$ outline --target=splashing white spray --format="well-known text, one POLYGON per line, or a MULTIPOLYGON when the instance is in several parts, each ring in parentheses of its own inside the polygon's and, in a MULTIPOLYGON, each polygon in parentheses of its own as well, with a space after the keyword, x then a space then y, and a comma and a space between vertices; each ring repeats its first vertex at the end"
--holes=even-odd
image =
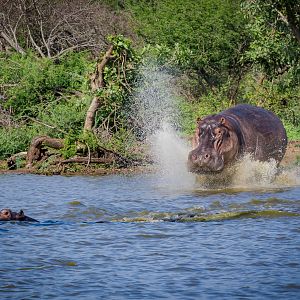
POLYGON ((178 189, 190 188, 195 183, 194 176, 187 171, 186 162, 189 148, 186 142, 180 138, 176 131, 178 114, 177 101, 172 82, 174 79, 170 74, 160 69, 154 64, 149 64, 142 71, 142 80, 132 106, 131 110, 134 114, 138 124, 142 125, 142 134, 145 136, 151 147, 151 151, 154 159, 158 165, 158 174, 162 182, 171 188, 178 189))
POLYGON ((173 188, 180 189, 193 188, 195 181, 195 176, 187 171, 186 162, 189 150, 187 144, 181 139, 179 137, 175 131, 168 123, 163 124, 162 128, 155 133, 152 137, 152 150, 157 162, 158 162, 160 169, 160 173, 161 177, 168 186, 173 188))

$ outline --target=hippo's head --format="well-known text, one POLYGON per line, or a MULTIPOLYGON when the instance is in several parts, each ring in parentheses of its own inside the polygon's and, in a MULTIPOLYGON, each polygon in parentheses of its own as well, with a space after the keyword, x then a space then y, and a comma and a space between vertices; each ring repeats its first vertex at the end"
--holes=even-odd
POLYGON ((195 148, 188 154, 188 168, 190 172, 202 174, 202 173, 219 172, 223 170, 225 166, 235 158, 238 152, 238 137, 228 120, 224 117, 220 117, 220 115, 213 115, 201 120, 197 120, 197 126, 193 142, 195 148))
POLYGON ((0 221, 8 221, 12 220, 13 216, 13 212, 9 209, 5 209, 7 208, 3 209, 0 212, 0 221))
POLYGON ((11 210, 7 208, 0 210, 0 221, 37 221, 29 217, 25 216, 25 215, 22 209, 18 212, 14 212, 11 210))

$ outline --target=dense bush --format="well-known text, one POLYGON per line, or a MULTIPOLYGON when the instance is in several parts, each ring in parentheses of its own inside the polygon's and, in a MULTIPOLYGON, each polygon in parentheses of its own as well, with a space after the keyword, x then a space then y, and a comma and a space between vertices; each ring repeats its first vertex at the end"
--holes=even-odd
POLYGON ((237 57, 243 53, 247 38, 244 19, 240 7, 240 1, 204 0, 205 1, 184 0, 178 0, 142 1, 130 0, 125 2, 126 6, 131 10, 138 25, 138 32, 148 44, 159 45, 161 52, 167 54, 172 54, 174 63, 183 70, 197 74, 198 84, 203 86, 203 90, 217 86, 227 80, 228 76, 237 76, 241 71, 241 66, 237 57))
POLYGON ((248 103, 261 106, 276 113, 285 123, 291 138, 300 138, 299 131, 300 121, 300 92, 299 88, 300 80, 300 45, 294 34, 296 29, 290 24, 300 24, 300 5, 291 1, 282 0, 230 1, 207 0, 203 1, 171 1, 167 0, 145 1, 130 0, 125 2, 128 8, 132 11, 137 24, 138 31, 148 44, 146 48, 155 58, 157 62, 168 66, 171 71, 177 73, 178 81, 185 99, 181 103, 182 115, 181 122, 185 131, 192 132, 196 117, 217 112, 232 105, 239 103, 248 103))
POLYGON ((3 88, 1 92, 5 100, 1 105, 6 108, 10 107, 15 115, 36 117, 41 108, 54 100, 58 102, 68 95, 86 91, 87 74, 91 71, 91 64, 87 53, 82 52, 80 53, 70 53, 58 60, 53 60, 46 58, 41 59, 36 57, 30 53, 24 56, 17 54, 9 55, 0 53, 0 83, 3 88))

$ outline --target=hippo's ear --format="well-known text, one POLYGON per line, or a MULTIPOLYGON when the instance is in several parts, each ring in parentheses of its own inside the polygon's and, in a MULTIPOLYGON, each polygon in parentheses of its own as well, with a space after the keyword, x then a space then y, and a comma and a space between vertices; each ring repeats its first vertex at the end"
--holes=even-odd
POLYGON ((223 117, 221 117, 219 121, 219 122, 221 125, 225 125, 226 123, 226 119, 223 117))
POLYGON ((24 216, 24 211, 22 210, 20 210, 18 214, 20 217, 24 216))
POLYGON ((221 117, 219 121, 219 124, 225 127, 230 128, 230 123, 229 122, 225 117, 221 117))

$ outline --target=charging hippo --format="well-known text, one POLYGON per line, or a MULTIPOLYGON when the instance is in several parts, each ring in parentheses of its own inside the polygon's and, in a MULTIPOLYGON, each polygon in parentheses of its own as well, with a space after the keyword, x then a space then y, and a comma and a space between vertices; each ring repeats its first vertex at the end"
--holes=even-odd
POLYGON ((197 120, 197 126, 193 142, 194 149, 188 154, 188 168, 190 172, 202 174, 203 173, 219 172, 245 154, 250 153, 255 160, 266 161, 273 159, 279 164, 285 154, 287 143, 287 135, 282 123, 278 117, 271 112, 262 108, 245 104, 241 104, 226 110, 218 114, 207 116, 202 120, 197 120))
POLYGON ((30 217, 26 216, 25 215, 23 211, 24 210, 20 210, 17 214, 17 212, 14 212, 9 209, 5 208, 0 211, 0 221, 21 221, 34 222, 38 222, 38 221, 30 217))

